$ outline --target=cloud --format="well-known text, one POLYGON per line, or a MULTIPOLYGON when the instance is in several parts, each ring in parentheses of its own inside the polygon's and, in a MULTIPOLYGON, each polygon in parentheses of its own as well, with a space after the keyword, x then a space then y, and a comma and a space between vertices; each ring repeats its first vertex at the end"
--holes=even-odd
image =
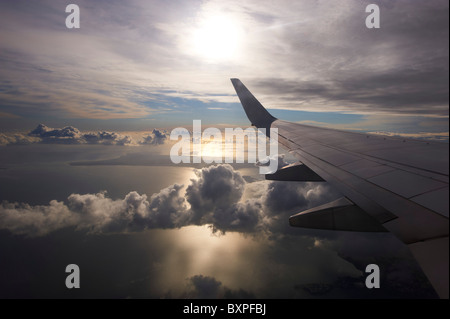
POLYGON ((42 236, 56 230, 77 224, 79 221, 79 216, 72 213, 64 203, 53 200, 47 205, 42 205, 32 206, 25 204, 2 202, 0 205, 0 229, 6 229, 15 234, 31 236, 42 236))
POLYGON ((164 144, 166 141, 168 137, 167 132, 163 130, 153 129, 152 133, 147 135, 148 136, 143 137, 143 140, 139 142, 139 144, 144 145, 157 145, 164 144))
POLYGON ((409 115, 430 115, 448 116, 448 110, 445 106, 448 102, 448 91, 445 86, 448 82, 448 76, 437 70, 403 70, 393 69, 387 70, 380 74, 376 73, 371 73, 355 77, 353 73, 340 72, 335 74, 329 74, 326 83, 321 80, 308 82, 275 78, 259 80, 255 85, 260 91, 280 96, 284 99, 284 105, 289 109, 299 109, 294 106, 289 106, 293 103, 300 103, 302 109, 312 111, 321 111, 316 105, 322 105, 325 100, 329 110, 351 112, 363 114, 391 113, 409 115), (429 108, 423 108, 425 104, 429 108))
POLYGON ((130 136, 126 136, 113 132, 102 131, 90 133, 83 133, 76 128, 71 126, 68 126, 60 129, 50 128, 43 124, 39 124, 35 129, 28 133, 29 136, 40 138, 42 143, 46 143, 53 144, 51 143, 64 144, 92 144, 115 145, 130 145, 135 144, 130 136))
POLYGON ((35 129, 26 134, 0 134, 0 146, 11 145, 24 145, 36 143, 53 144, 70 144, 75 145, 82 144, 119 145, 123 146, 146 145, 159 145, 164 144, 167 140, 167 134, 165 130, 153 129, 152 133, 145 136, 136 142, 131 136, 122 134, 115 132, 104 131, 90 132, 82 132, 78 129, 72 126, 67 126, 63 128, 51 128, 43 124, 39 124, 35 129))
POLYGON ((321 202, 330 200, 339 195, 334 191, 325 183, 312 183, 308 182, 304 183, 292 183, 280 181, 274 181, 267 185, 267 190, 263 196, 263 200, 266 207, 270 208, 274 215, 278 212, 289 211, 293 209, 297 209, 301 210, 309 208, 311 205, 315 205, 321 202))
POLYGON ((187 213, 187 208, 185 199, 179 194, 184 185, 174 184, 151 196, 150 204, 148 208, 152 215, 152 219, 150 223, 150 227, 155 228, 168 228, 181 227, 190 223, 189 217, 187 213))
POLYGON ((242 198, 247 184, 239 172, 234 170, 230 164, 223 164, 208 167, 200 170, 195 170, 197 178, 191 180, 191 184, 187 187, 185 195, 186 199, 190 206, 190 222, 194 224, 209 224, 214 232, 239 231, 237 232, 249 233, 263 228, 263 221, 265 213, 262 204, 259 199, 248 199, 243 202, 242 198))
POLYGON ((178 1, 174 4, 163 2, 133 1, 125 5, 114 0, 105 9, 104 4, 81 0, 77 3, 82 11, 83 21, 79 33, 66 30, 63 21, 64 5, 47 1, 39 1, 30 8, 27 1, 15 1, 14 5, 2 3, 0 25, 2 72, 0 87, 1 112, 26 118, 50 115, 60 118, 144 118, 160 110, 161 104, 165 110, 184 110, 180 100, 239 103, 228 80, 230 73, 246 74, 244 81, 267 106, 276 108, 318 111, 341 111, 357 113, 395 113, 448 115, 448 3, 440 0, 422 2, 400 1, 379 3, 382 23, 380 29, 370 30, 365 27, 365 8, 371 1, 350 0, 343 3, 300 1, 279 1, 276 5, 269 1, 212 1, 204 2, 178 1), (237 59, 214 64, 214 72, 197 72, 207 66, 202 56, 190 54, 195 32, 205 19, 219 17, 225 14, 242 30, 237 59))
POLYGON ((22 134, 17 134, 9 135, 0 133, 0 146, 13 145, 26 145, 39 142, 41 140, 38 138, 32 137, 22 134))
POLYGON ((121 233, 136 232, 154 228, 171 228, 185 225, 180 221, 186 212, 183 199, 179 194, 182 185, 174 184, 154 195, 148 200, 146 195, 133 191, 127 194, 124 199, 114 200, 105 196, 107 192, 101 192, 94 194, 73 194, 68 197, 67 204, 53 200, 47 205, 31 206, 27 204, 2 202, 0 206, 0 229, 7 229, 13 233, 32 237, 45 235, 55 230, 68 227, 74 227, 78 230, 83 230, 90 234, 109 233, 121 233))
POLYGON ((216 208, 210 216, 212 230, 215 232, 219 231, 223 233, 230 231, 234 231, 246 233, 251 233, 260 230, 264 230, 264 218, 265 214, 261 201, 255 200, 247 200, 243 203, 236 203, 226 208, 216 208))
POLYGON ((192 289, 189 294, 191 298, 206 299, 211 299, 218 298, 220 290, 222 283, 214 278, 212 277, 200 275, 196 275, 189 278, 190 284, 192 285, 192 289))
POLYGON ((328 191, 327 187, 300 183, 292 183, 264 182, 263 197, 243 198, 245 188, 249 186, 238 171, 234 170, 228 163, 195 170, 196 178, 192 179, 182 195, 183 185, 174 184, 149 197, 134 191, 130 192, 122 199, 115 200, 107 197, 105 191, 94 194, 71 194, 65 202, 51 201, 49 205, 33 206, 26 204, 3 202, 0 207, 0 229, 8 229, 13 233, 31 236, 41 236, 58 229, 68 227, 74 227, 78 230, 92 234, 137 232, 156 228, 163 229, 177 228, 192 225, 209 225, 213 232, 225 233, 229 231, 245 233, 268 232, 285 232, 285 220, 281 225, 276 221, 281 217, 287 219, 293 208, 306 208, 315 203, 320 203, 319 199, 330 197, 322 195, 328 191))
POLYGON ((39 124, 35 129, 28 133, 29 136, 36 137, 40 138, 43 143, 50 143, 73 144, 81 144, 85 142, 83 138, 82 133, 76 128, 69 126, 59 129, 50 128, 43 124, 39 124))
POLYGON ((327 111, 350 111, 361 114, 368 113, 425 114, 448 115, 448 3, 437 1, 417 5, 406 1, 400 1, 393 3, 380 3, 382 26, 377 31, 367 29, 364 25, 365 14, 364 10, 369 1, 348 1, 345 5, 339 4, 299 2, 292 6, 280 6, 272 9, 272 13, 267 11, 268 6, 259 6, 272 17, 283 17, 297 5, 302 8, 294 25, 278 25, 277 31, 264 35, 268 38, 277 36, 279 47, 273 46, 266 54, 271 55, 283 48, 289 48, 284 55, 283 65, 302 72, 284 70, 285 76, 255 77, 249 87, 255 86, 262 92, 261 99, 265 99, 271 107, 320 111, 320 105, 326 106, 327 111), (323 23, 325 15, 327 23, 323 23), (411 54, 413 47, 415 53, 411 54))
POLYGON ((83 134, 83 139, 89 144, 93 144, 114 145, 133 145, 134 143, 131 137, 130 136, 126 136, 113 132, 112 132, 100 131, 102 132, 88 133, 83 134))
POLYGON ((256 297, 252 293, 242 289, 234 290, 224 286, 222 282, 213 277, 209 276, 200 275, 196 275, 189 278, 186 292, 183 293, 183 298, 206 299, 216 299, 220 298, 231 299, 251 299, 256 297))
POLYGON ((370 134, 381 135, 391 136, 398 137, 404 137, 417 139, 430 140, 434 140, 449 141, 449 132, 435 132, 437 133, 429 132, 407 133, 401 133, 380 131, 377 131, 373 132, 369 132, 370 134))
MULTIPOLYGON (((107 241, 117 248, 112 260, 134 260, 136 246, 142 248, 142 254, 151 250, 149 261, 126 273, 134 273, 133 279, 149 276, 147 280, 125 287, 125 295, 133 295, 133 287, 142 287, 142 293, 134 296, 148 296, 150 283, 153 298, 159 298, 169 289, 167 296, 183 298, 254 298, 333 297, 369 298, 374 295, 364 287, 364 266, 370 263, 377 263, 383 271, 384 285, 378 296, 390 296, 390 289, 394 291, 393 297, 424 295, 422 284, 416 284, 415 271, 410 274, 400 273, 405 259, 412 260, 400 250, 399 242, 390 234, 365 234, 307 230, 289 227, 286 219, 291 213, 320 203, 335 195, 325 183, 289 183, 262 181, 247 183, 241 180, 240 173, 228 165, 216 165, 199 170, 186 188, 179 184, 173 184, 150 196, 133 191, 120 198, 109 198, 106 192, 87 194, 72 194, 64 201, 52 201, 46 205, 33 205, 4 202, 0 204, 0 228, 3 234, 17 243, 33 243, 30 252, 41 244, 43 249, 56 240, 67 244, 67 239, 72 238, 75 247, 79 247, 86 259, 87 271, 96 276, 100 260, 92 259, 92 250, 86 246, 102 249, 107 241), (191 185, 191 192, 206 198, 197 199, 207 207, 192 206, 195 197, 187 198, 187 189, 191 185), (209 225, 212 232, 228 234, 224 236, 206 235, 205 227, 185 227, 189 225, 209 225), (135 234, 124 240, 124 236, 91 236, 97 234, 124 234, 135 234), (22 236, 33 237, 48 236, 39 240, 23 240, 22 236), (206 193, 207 187, 215 187, 217 193, 206 193), (220 262, 223 256, 230 257, 227 263, 220 262), (166 229, 162 231, 143 232, 149 229, 166 229), (182 231, 169 230, 184 227, 182 231), (8 236, 8 232, 21 236, 8 236), (225 199, 231 202, 226 206, 225 199)), ((114 292, 118 283, 111 283, 105 274, 105 286, 114 292)), ((54 251, 59 259, 63 257, 57 252, 66 251, 63 245, 54 251)), ((101 292, 95 291, 91 296, 98 296, 101 292)))
POLYGON ((273 173, 277 170, 281 168, 290 164, 291 163, 286 162, 285 159, 285 155, 283 154, 274 154, 276 155, 267 156, 264 158, 256 161, 255 166, 268 166, 270 165, 270 161, 275 160, 277 164, 276 169, 273 173))
POLYGON ((216 209, 223 209, 237 203, 242 196, 246 182, 242 177, 240 173, 236 171, 228 164, 216 165, 204 168, 200 170, 194 170, 197 178, 192 180, 186 191, 186 198, 195 214, 192 220, 200 222, 203 215, 216 209))

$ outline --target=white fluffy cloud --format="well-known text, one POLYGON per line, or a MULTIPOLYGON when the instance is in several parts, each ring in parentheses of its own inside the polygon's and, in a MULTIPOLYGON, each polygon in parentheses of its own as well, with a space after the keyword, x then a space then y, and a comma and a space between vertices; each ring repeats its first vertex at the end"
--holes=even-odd
POLYGON ((285 226, 279 226, 275 220, 287 218, 294 208, 303 209, 319 202, 319 198, 332 196, 326 186, 301 183, 257 182, 264 188, 263 195, 243 199, 245 188, 249 186, 238 171, 234 170, 228 163, 195 170, 196 177, 187 187, 184 194, 182 194, 183 185, 174 184, 149 197, 134 191, 128 193, 124 198, 115 200, 106 196, 106 191, 95 194, 71 194, 66 202, 52 201, 47 205, 33 206, 26 204, 3 202, 0 206, 0 229, 7 229, 13 233, 31 236, 40 236, 65 227, 71 227, 91 233, 117 233, 136 232, 154 228, 176 228, 191 225, 210 225, 213 232, 221 232, 234 231, 246 233, 253 233, 258 231, 275 232, 285 232, 285 226))
POLYGON ((47 205, 42 205, 32 206, 25 204, 2 202, 0 206, 0 229, 7 229, 13 233, 31 236, 41 236, 58 229, 75 225, 80 221, 79 216, 72 213, 64 203, 53 200, 47 205))
POLYGON ((78 230, 84 230, 91 234, 102 233, 136 232, 151 228, 172 228, 176 227, 181 214, 186 214, 183 198, 178 194, 182 186, 176 184, 162 190, 158 194, 154 194, 149 201, 145 194, 139 194, 134 191, 127 194, 124 199, 114 200, 106 196, 106 191, 95 194, 73 194, 68 197, 67 204, 53 200, 47 205, 32 206, 27 204, 2 202, 0 206, 0 229, 7 229, 13 233, 27 235, 31 237, 45 235, 55 230, 67 227, 74 227, 78 230))

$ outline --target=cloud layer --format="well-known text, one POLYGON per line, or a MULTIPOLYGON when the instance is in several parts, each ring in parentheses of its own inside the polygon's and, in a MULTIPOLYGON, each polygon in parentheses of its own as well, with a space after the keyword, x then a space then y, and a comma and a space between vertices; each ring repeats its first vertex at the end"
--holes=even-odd
POLYGON ((59 129, 50 128, 43 124, 40 124, 27 135, 40 138, 42 143, 50 143, 73 144, 93 144, 116 145, 129 145, 133 143, 131 137, 122 135, 114 132, 101 131, 92 133, 82 133, 76 127, 69 126, 59 129))
POLYGON ((371 1, 350 0, 343 3, 316 1, 279 1, 276 5, 269 1, 213 1, 203 2, 181 1, 175 2, 133 0, 125 5, 119 1, 110 1, 106 7, 102 2, 79 1, 83 22, 79 30, 65 29, 65 4, 42 0, 30 6, 28 0, 0 4, 0 22, 1 50, 0 113, 10 119, 21 117, 52 116, 58 118, 116 119, 147 118, 163 113, 169 118, 176 114, 190 115, 193 104, 208 103, 203 109, 224 107, 215 103, 238 103, 229 81, 230 74, 241 77, 266 105, 274 108, 316 111, 339 111, 363 114, 385 113, 448 116, 448 33, 449 27, 448 2, 440 0, 413 2, 405 0, 379 2, 382 23, 380 29, 367 29, 365 8, 371 1), (211 62, 193 51, 194 35, 208 19, 220 20, 228 18, 239 31, 240 42, 234 59, 211 62))
POLYGON ((78 129, 72 126, 67 126, 63 128, 51 128, 43 124, 39 124, 35 129, 26 134, 22 134, 18 133, 14 134, 0 134, 0 145, 25 145, 34 143, 55 144, 71 144, 75 145, 80 144, 90 144, 113 145, 129 146, 134 145, 160 145, 165 143, 168 138, 167 132, 164 130, 153 129, 151 133, 145 135, 136 142, 130 135, 125 135, 115 132, 104 131, 90 132, 82 132, 78 129))
POLYGON ((149 197, 134 191, 130 192, 122 199, 114 200, 106 196, 106 192, 91 194, 71 194, 65 202, 53 200, 47 205, 32 206, 27 204, 3 202, 0 206, 0 229, 6 229, 16 234, 31 236, 41 236, 65 227, 73 227, 91 234, 139 232, 148 229, 158 229, 177 228, 190 225, 210 225, 213 232, 222 232, 233 231, 245 233, 267 232, 271 233, 288 231, 284 221, 281 227, 277 220, 281 215, 284 219, 295 209, 304 209, 311 205, 317 204, 321 200, 336 196, 324 185, 313 185, 301 183, 258 182, 249 184, 245 182, 240 173, 227 164, 223 164, 195 170, 196 176, 187 187, 182 195, 183 185, 174 184, 149 197), (251 193, 251 188, 258 188, 264 195, 242 198, 246 189, 251 193))

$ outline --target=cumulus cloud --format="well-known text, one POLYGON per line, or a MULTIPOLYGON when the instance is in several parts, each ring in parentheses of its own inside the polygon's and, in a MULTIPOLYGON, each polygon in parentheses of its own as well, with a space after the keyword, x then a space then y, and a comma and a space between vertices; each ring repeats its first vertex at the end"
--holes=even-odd
POLYGON ((14 233, 32 236, 40 236, 61 228, 73 226, 88 233, 119 233, 136 232, 156 228, 177 228, 190 225, 209 225, 213 232, 223 233, 230 231, 245 233, 266 232, 285 232, 284 226, 280 226, 274 221, 280 217, 287 218, 294 208, 305 209, 314 204, 320 203, 321 198, 331 196, 327 186, 297 183, 262 182, 262 196, 243 198, 245 188, 249 186, 238 171, 234 170, 228 163, 195 170, 196 178, 192 179, 182 195, 183 185, 174 184, 149 197, 134 191, 130 192, 122 199, 113 200, 103 192, 92 194, 71 194, 65 202, 52 201, 46 206, 33 206, 25 204, 3 202, 0 206, 0 229, 7 229, 14 233))
POLYGON ((302 209, 306 209, 308 206, 315 205, 321 202, 334 199, 338 194, 329 187, 328 184, 320 183, 294 183, 274 181, 267 185, 267 190, 263 196, 263 200, 266 207, 270 208, 272 214, 276 214, 280 212, 291 210, 295 208, 302 209))
POLYGON ((143 137, 143 140, 139 142, 142 145, 155 145, 164 144, 168 137, 167 132, 163 130, 153 129, 151 134, 146 135, 148 136, 143 137))
POLYGON ((41 141, 40 140, 39 138, 32 137, 22 134, 14 134, 10 135, 4 134, 0 134, 0 146, 11 145, 26 145, 34 143, 41 141))
POLYGON ((28 136, 40 138, 42 143, 74 144, 93 144, 116 145, 130 145, 134 143, 130 136, 126 136, 113 132, 101 131, 95 132, 83 133, 75 127, 69 126, 60 129, 58 128, 50 128, 43 124, 39 124, 35 129, 28 133, 28 136))
POLYGON ((273 155, 267 156, 263 159, 259 160, 255 163, 255 166, 268 166, 270 165, 270 161, 275 160, 277 164, 277 170, 285 166, 289 165, 289 163, 285 161, 285 155, 283 154, 277 154, 273 155))
POLYGON ((183 198, 178 194, 183 185, 174 184, 154 195, 148 200, 147 195, 133 191, 127 194, 124 199, 114 200, 106 196, 106 192, 100 192, 96 194, 71 194, 66 203, 53 200, 47 205, 32 206, 27 204, 2 202, 0 206, 0 229, 7 229, 13 233, 26 235, 32 237, 45 235, 55 230, 67 227, 74 227, 78 230, 83 230, 91 234, 105 233, 134 232, 152 228, 175 228, 182 219, 180 215, 187 213, 183 198))
POLYGON ((89 133, 83 134, 83 139, 89 144, 94 144, 115 145, 130 145, 134 144, 133 139, 129 136, 125 136, 114 132, 100 131, 102 132, 89 133))
POLYGON ((236 203, 226 208, 219 208, 213 211, 211 215, 211 225, 213 232, 219 231, 223 233, 227 231, 235 231, 247 233, 249 232, 253 232, 259 229, 264 230, 263 226, 265 213, 261 202, 257 200, 248 200, 243 203, 236 203))
POLYGON ((64 227, 76 225, 80 217, 72 213, 64 203, 53 200, 47 205, 42 205, 32 206, 25 204, 2 202, 0 206, 0 229, 7 229, 13 233, 16 234, 32 236, 41 236, 64 227))
POLYGON ((238 202, 242 196, 246 182, 242 177, 240 173, 235 171, 229 164, 206 167, 200 170, 194 170, 197 178, 192 180, 186 191, 186 197, 191 206, 192 210, 199 214, 193 217, 195 221, 200 221, 200 219, 204 214, 216 209, 223 209, 232 205, 238 202))
POLYGON ((72 126, 68 126, 61 128, 51 128, 43 124, 39 124, 35 129, 25 134, 18 133, 14 134, 0 134, 0 146, 11 145, 24 145, 36 143, 77 145, 82 144, 119 145, 123 146, 140 145, 159 145, 164 144, 167 140, 167 132, 164 130, 153 129, 151 133, 144 136, 137 143, 130 135, 125 135, 115 132, 104 131, 90 132, 83 132, 72 126))

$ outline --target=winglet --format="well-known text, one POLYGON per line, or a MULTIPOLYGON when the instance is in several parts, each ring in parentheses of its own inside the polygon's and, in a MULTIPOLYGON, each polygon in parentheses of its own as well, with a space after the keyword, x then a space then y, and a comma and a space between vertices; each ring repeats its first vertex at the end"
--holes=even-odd
POLYGON ((261 104, 245 86, 240 80, 236 78, 232 78, 231 81, 234 87, 248 118, 252 124, 258 128, 265 128, 268 133, 272 122, 277 119, 271 115, 261 104))

